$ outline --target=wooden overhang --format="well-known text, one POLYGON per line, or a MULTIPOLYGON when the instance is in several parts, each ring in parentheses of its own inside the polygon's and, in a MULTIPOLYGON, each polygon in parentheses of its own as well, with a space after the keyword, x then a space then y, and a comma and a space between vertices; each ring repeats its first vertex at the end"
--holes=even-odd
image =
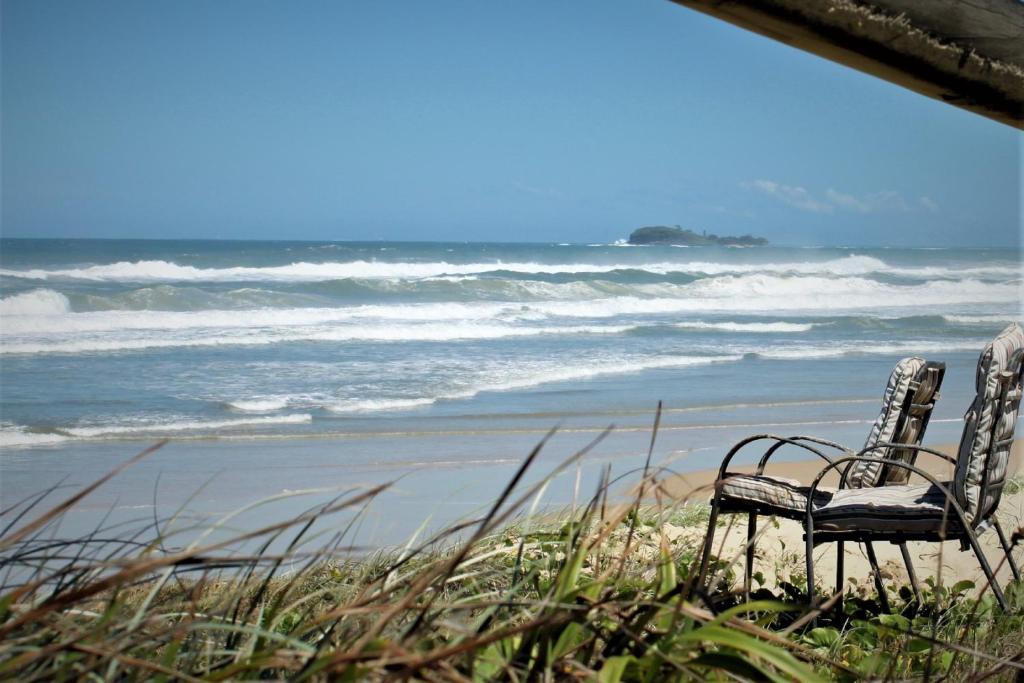
POLYGON ((1017 0, 875 0, 870 3, 857 0, 672 0, 678 4, 702 12, 760 34, 1022 130, 1024 127, 1024 2, 1017 0))

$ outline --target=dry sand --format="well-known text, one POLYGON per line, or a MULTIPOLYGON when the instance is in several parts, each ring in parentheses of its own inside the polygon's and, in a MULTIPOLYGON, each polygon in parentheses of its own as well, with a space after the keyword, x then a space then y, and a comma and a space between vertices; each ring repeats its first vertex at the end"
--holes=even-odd
MULTIPOLYGON (((782 579, 789 580, 791 573, 802 574, 804 570, 803 526, 794 521, 761 517, 759 521, 759 533, 754 570, 763 573, 770 587, 782 579)), ((984 585, 984 578, 973 552, 961 552, 959 542, 933 543, 913 542, 908 545, 919 580, 937 574, 941 562, 941 580, 946 586, 964 579, 973 580, 976 586, 984 585)), ((674 498, 706 502, 718 471, 703 471, 674 477, 663 484, 674 498)), ((735 570, 742 572, 743 550, 746 540, 746 515, 736 515, 732 524, 718 529, 715 541, 716 551, 725 534, 725 546, 719 557, 737 560, 735 570)), ((868 560, 861 544, 845 543, 845 572, 848 587, 852 579, 858 589, 870 593, 873 589, 868 560)), ((1003 494, 998 513, 1003 529, 1009 534, 1024 523, 1024 493, 1003 494)), ((897 545, 878 542, 875 547, 883 575, 900 583, 906 582, 907 576, 897 545)), ((810 485, 824 461, 779 462, 770 464, 765 473, 794 478, 810 485)), ((820 585, 832 589, 835 579, 836 553, 835 544, 824 544, 815 550, 815 572, 820 585)), ((992 567, 999 566, 997 576, 1003 585, 1013 577, 994 531, 988 531, 980 539, 992 567)), ((952 465, 925 453, 918 460, 918 466, 945 481, 951 478, 952 465)), ((703 532, 684 527, 666 528, 666 533, 676 543, 700 543, 703 532)), ((1018 440, 1013 447, 1009 469, 1010 475, 1020 473, 1024 449, 1024 440, 1018 440)), ((1018 545, 1013 554, 1019 566, 1024 565, 1024 545, 1018 545)), ((935 447, 938 451, 955 454, 956 444, 935 447)), ((754 466, 738 466, 730 471, 745 473, 753 471, 754 466)))

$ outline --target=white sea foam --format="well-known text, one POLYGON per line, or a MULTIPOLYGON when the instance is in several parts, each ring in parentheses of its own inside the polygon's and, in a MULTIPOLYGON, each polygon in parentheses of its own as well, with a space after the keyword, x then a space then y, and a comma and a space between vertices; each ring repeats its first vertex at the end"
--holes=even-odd
POLYGON ((945 321, 955 324, 998 324, 1003 323, 1008 324, 1013 321, 1013 317, 1006 315, 942 315, 945 321))
MULTIPOLYGON (((353 399, 323 403, 322 407, 334 413, 359 413, 397 411, 427 406, 442 400, 455 400, 471 398, 482 393, 520 390, 557 382, 590 380, 601 376, 629 374, 655 369, 676 368, 742 360, 741 354, 710 356, 665 356, 646 358, 610 358, 567 367, 550 362, 536 363, 517 363, 485 372, 472 386, 457 387, 436 396, 383 399, 353 399)), ((72 440, 83 440, 191 433, 202 434, 243 428, 308 424, 314 420, 309 412, 283 415, 264 415, 222 420, 171 419, 164 422, 139 421, 131 419, 113 423, 60 428, 56 433, 33 433, 20 426, 6 424, 0 428, 0 446, 7 447, 43 446, 72 440)), ((272 410, 292 404, 288 397, 271 397, 264 399, 231 402, 232 407, 253 410, 272 410)))
POLYGON ((90 337, 76 336, 72 339, 57 339, 4 342, 0 347, 0 354, 34 354, 110 352, 183 347, 238 346, 259 346, 290 342, 434 342, 465 340, 485 340, 546 335, 595 335, 620 334, 636 327, 632 325, 524 327, 457 322, 453 323, 435 323, 356 325, 349 326, 261 328, 236 330, 232 332, 168 334, 105 335, 90 337))
POLYGON ((764 358, 783 359, 826 358, 857 354, 880 355, 926 355, 946 352, 977 351, 984 346, 986 340, 971 340, 927 341, 921 340, 887 344, 875 344, 845 343, 830 345, 805 345, 751 350, 757 355, 764 358))
MULTIPOLYGON (((963 305, 1019 306, 1019 289, 1014 283, 995 284, 977 280, 935 281, 917 285, 896 285, 858 277, 787 276, 754 274, 709 278, 682 285, 666 283, 611 287, 602 296, 588 284, 573 283, 587 288, 593 298, 518 302, 492 302, 488 301, 303 308, 262 308, 249 310, 56 312, 63 307, 56 292, 21 299, 17 310, 45 311, 5 316, 0 335, 0 353, 78 353, 161 348, 234 345, 248 346, 300 341, 442 341, 573 334, 619 334, 634 329, 637 323, 610 325, 558 325, 559 319, 586 318, 596 320, 625 316, 660 316, 701 312, 794 312, 819 314, 847 310, 883 311, 911 307, 963 305), (615 295, 620 291, 630 291, 630 295, 615 295)), ((792 323, 706 323, 724 331, 798 332, 807 329, 792 323)))
POLYGON ((90 438, 136 434, 166 434, 197 431, 197 432, 255 426, 304 424, 312 422, 312 416, 308 414, 290 414, 279 416, 252 417, 227 420, 187 420, 159 423, 128 423, 64 428, 62 432, 74 437, 90 438))
POLYGON ((641 270, 657 274, 688 273, 708 275, 758 273, 841 275, 862 275, 881 273, 923 278, 1003 277, 1020 278, 1020 266, 954 267, 927 267, 919 268, 893 267, 874 257, 851 255, 842 258, 823 261, 748 263, 711 262, 707 261, 602 264, 598 263, 480 262, 473 263, 360 261, 315 263, 297 262, 286 265, 261 267, 200 268, 161 260, 126 262, 60 269, 0 269, 0 275, 25 279, 44 280, 64 279, 125 282, 242 281, 321 281, 341 279, 406 278, 424 278, 451 275, 469 275, 502 271, 531 274, 598 273, 626 270, 641 270))
POLYGON ((477 387, 454 397, 468 398, 483 392, 518 390, 555 382, 582 380, 608 375, 630 374, 653 369, 685 367, 689 366, 738 361, 743 358, 740 354, 708 356, 658 356, 646 358, 620 359, 590 363, 574 367, 546 367, 535 372, 528 372, 477 387))
POLYGON ((638 292, 665 292, 667 287, 673 288, 679 296, 646 298, 638 296, 625 296, 583 301, 532 302, 523 306, 549 315, 596 318, 623 315, 683 313, 693 311, 726 312, 799 311, 827 312, 860 309, 880 309, 960 304, 1017 304, 1019 293, 1017 285, 987 283, 976 280, 938 281, 917 285, 894 285, 856 277, 837 278, 758 275, 712 277, 685 285, 636 285, 638 292))
MULTIPOLYGON (((323 397, 314 400, 308 397, 301 404, 308 408, 319 407, 333 413, 361 413, 399 411, 428 406, 441 401, 470 399, 481 393, 520 390, 557 382, 587 380, 599 376, 629 374, 661 368, 680 368, 689 366, 738 361, 742 359, 742 354, 704 356, 611 357, 588 360, 577 365, 569 365, 547 361, 522 361, 485 368, 447 388, 439 388, 433 396, 390 398, 356 398, 333 400, 323 397)), ((263 399, 244 402, 232 401, 231 406, 246 405, 263 406, 263 399)), ((272 397, 265 401, 266 406, 279 405, 279 397, 272 397)), ((294 405, 295 402, 286 398, 284 405, 294 405)))
POLYGON ((282 397, 278 397, 244 400, 237 400, 228 403, 228 407, 233 410, 241 412, 260 413, 272 412, 283 409, 288 407, 291 401, 287 395, 282 397))
POLYGON ((436 396, 395 399, 352 399, 328 404, 323 407, 335 413, 388 411, 402 410, 430 405, 440 401, 465 400, 487 392, 499 392, 528 389, 546 384, 570 381, 583 381, 602 376, 631 374, 653 369, 674 368, 738 361, 744 356, 738 354, 707 356, 661 356, 645 358, 610 358, 593 360, 574 366, 549 362, 535 363, 521 362, 505 367, 489 368, 471 380, 467 386, 449 388, 441 391, 436 396))
POLYGON ((60 434, 50 433, 33 432, 22 426, 9 423, 5 423, 0 426, 0 448, 17 448, 55 445, 67 441, 68 437, 60 434))
MULTIPOLYGON (((694 311, 835 310, 884 307, 889 308, 963 304, 1019 304, 1019 290, 1015 284, 995 284, 974 280, 933 282, 917 285, 894 285, 857 277, 837 278, 755 275, 715 277, 682 285, 664 283, 627 286, 573 283, 574 290, 560 293, 556 300, 505 302, 490 301, 324 307, 272 308, 184 311, 140 310, 108 310, 71 313, 54 309, 38 313, 12 316, 4 321, 4 337, 56 334, 77 334, 123 330, 168 330, 295 327, 353 321, 433 321, 478 322, 533 320, 551 316, 592 318, 694 311)), ((530 283, 545 286, 537 294, 550 293, 548 283, 530 283)))
POLYGON ((324 407, 333 413, 352 413, 397 411, 427 406, 435 403, 438 399, 432 398, 410 398, 408 399, 392 399, 364 400, 354 399, 330 404, 324 407))
POLYGON ((5 321, 4 334, 86 333, 125 330, 177 330, 251 328, 271 328, 319 325, 356 320, 381 319, 415 321, 454 320, 484 320, 496 317, 504 311, 514 311, 507 304, 436 304, 387 306, 375 305, 328 308, 264 308, 243 310, 162 311, 158 310, 128 311, 93 311, 62 315, 42 314, 5 321))
POLYGON ((47 289, 37 289, 10 296, 0 299, 0 315, 7 316, 25 316, 60 315, 70 311, 70 303, 66 296, 53 290, 47 289))
POLYGON ((678 323, 674 326, 682 328, 690 329, 720 331, 758 333, 796 333, 809 331, 817 325, 810 323, 789 323, 783 322, 761 323, 712 322, 693 321, 678 323))

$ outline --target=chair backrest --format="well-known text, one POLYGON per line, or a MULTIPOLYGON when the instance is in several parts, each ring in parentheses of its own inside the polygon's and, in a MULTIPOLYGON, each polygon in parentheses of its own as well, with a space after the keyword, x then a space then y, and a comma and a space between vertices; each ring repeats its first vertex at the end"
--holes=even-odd
POLYGON ((958 454, 954 485, 955 496, 975 527, 986 520, 997 509, 1005 481, 1021 397, 1021 365, 1024 358, 1024 330, 1015 322, 1005 329, 983 349, 979 359, 976 375, 976 396, 964 418, 965 423, 958 454))
MULTIPOLYGON (((907 357, 898 362, 891 373, 883 394, 882 408, 873 425, 864 447, 868 450, 879 443, 892 443, 919 445, 923 437, 941 385, 945 370, 944 363, 929 362, 919 357, 907 357)), ((918 452, 910 449, 880 448, 866 452, 873 460, 854 462, 847 476, 847 484, 852 488, 858 488, 905 483, 909 474, 908 470, 886 464, 897 460, 913 465, 918 452)))

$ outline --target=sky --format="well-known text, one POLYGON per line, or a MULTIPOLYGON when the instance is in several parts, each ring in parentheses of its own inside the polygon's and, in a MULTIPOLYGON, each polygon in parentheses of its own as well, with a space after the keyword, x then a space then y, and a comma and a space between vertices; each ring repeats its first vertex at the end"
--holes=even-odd
POLYGON ((620 239, 639 226, 668 224, 723 234, 753 233, 784 245, 1019 246, 1021 239, 1021 133, 1007 127, 661 0, 302 2, 171 0, 2 0, 2 36, 2 235, 6 237, 81 237, 598 242, 620 239))

